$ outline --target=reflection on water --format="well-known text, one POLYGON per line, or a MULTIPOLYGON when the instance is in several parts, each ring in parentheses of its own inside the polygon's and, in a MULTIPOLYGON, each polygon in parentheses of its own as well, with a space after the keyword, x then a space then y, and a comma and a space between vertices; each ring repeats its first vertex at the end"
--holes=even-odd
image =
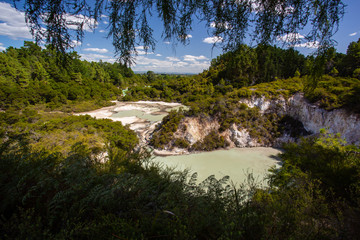
MULTIPOLYGON (((160 157, 155 157, 153 161, 164 164, 165 166, 174 167, 180 170, 187 169, 191 169, 191 172, 198 172, 198 181, 201 182, 209 176, 214 174, 217 179, 221 178, 227 175, 230 176, 230 180, 237 184, 243 183, 246 179, 247 173, 252 173, 255 178, 261 182, 268 172, 268 169, 273 166, 279 166, 280 163, 275 156, 280 153, 280 150, 273 148, 258 147, 256 148, 235 148, 228 150, 221 150, 187 155, 160 157)), ((263 184, 267 184, 264 181, 263 184)))

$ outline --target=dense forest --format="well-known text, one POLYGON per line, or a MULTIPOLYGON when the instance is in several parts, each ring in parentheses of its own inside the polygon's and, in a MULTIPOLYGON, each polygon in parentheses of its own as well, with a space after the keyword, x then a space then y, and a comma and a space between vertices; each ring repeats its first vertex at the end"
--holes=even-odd
MULTIPOLYGON (((138 139, 134 132, 120 123, 83 116, 73 116, 68 112, 88 110, 108 105, 110 100, 156 100, 181 102, 190 108, 186 111, 171 112, 157 128, 150 143, 158 148, 172 139, 172 133, 177 130, 179 122, 186 116, 214 117, 219 120, 222 132, 233 123, 248 125, 252 135, 270 141, 282 131, 280 123, 290 122, 294 119, 283 119, 275 114, 261 115, 258 110, 238 103, 241 98, 257 95, 269 98, 285 97, 302 91, 309 100, 328 110, 345 107, 349 112, 360 113, 360 40, 350 44, 346 54, 337 53, 332 49, 323 57, 304 56, 292 49, 284 50, 276 47, 259 45, 256 49, 245 46, 214 59, 209 69, 198 75, 190 76, 163 75, 152 73, 137 75, 120 63, 91 63, 81 60, 76 53, 60 54, 50 46, 42 49, 32 42, 26 42, 21 49, 9 48, 0 54, 0 165, 0 233, 1 239, 355 239, 359 238, 360 220, 360 147, 345 145, 340 136, 328 134, 325 130, 314 136, 303 138, 297 143, 285 145, 280 169, 271 169, 267 177, 268 187, 258 186, 250 174, 247 181, 239 186, 232 185, 227 177, 219 180, 210 175, 204 182, 196 184, 196 175, 162 168, 152 162, 150 151, 137 147, 138 139), (127 89, 126 95, 121 94, 127 89)), ((228 146, 217 132, 213 132, 192 147, 194 151, 210 150, 228 146)), ((179 146, 188 147, 185 139, 173 139, 179 146)))
POLYGON ((25 106, 43 104, 45 108, 54 109, 58 109, 66 105, 70 107, 76 103, 82 102, 85 108, 92 104, 84 104, 85 101, 91 101, 97 108, 107 103, 104 101, 115 100, 117 96, 121 94, 120 88, 132 83, 137 79, 132 70, 119 63, 112 64, 103 62, 97 63, 93 62, 81 61, 79 55, 75 52, 65 54, 57 52, 50 45, 43 49, 32 42, 25 42, 23 47, 18 49, 11 47, 0 53, 0 109, 17 108, 27 107, 25 106))

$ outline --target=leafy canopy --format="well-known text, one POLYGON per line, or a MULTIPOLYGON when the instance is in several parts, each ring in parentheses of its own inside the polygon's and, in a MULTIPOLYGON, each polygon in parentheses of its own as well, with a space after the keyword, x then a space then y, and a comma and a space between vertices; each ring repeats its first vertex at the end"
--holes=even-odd
MULTIPOLYGON (((130 65, 133 61, 133 53, 136 53, 136 45, 143 45, 145 50, 154 49, 155 43, 150 18, 156 16, 163 21, 163 35, 164 39, 185 44, 189 41, 187 36, 192 31, 192 23, 195 19, 205 22, 212 34, 222 40, 222 47, 226 50, 234 50, 243 42, 248 32, 255 43, 272 43, 280 36, 286 35, 292 44, 299 40, 294 33, 304 30, 305 26, 311 25, 305 37, 308 41, 319 42, 320 50, 333 44, 332 36, 337 30, 339 22, 344 14, 345 4, 340 0, 206 0, 109 0, 53 0, 49 1, 37 0, 25 0, 23 5, 26 15, 26 20, 36 41, 43 41, 50 43, 63 52, 72 47, 74 38, 79 41, 84 37, 84 30, 90 28, 94 29, 98 21, 105 15, 109 17, 108 37, 112 38, 115 52, 121 62, 130 65)), ((21 0, 14 0, 15 4, 21 0)))

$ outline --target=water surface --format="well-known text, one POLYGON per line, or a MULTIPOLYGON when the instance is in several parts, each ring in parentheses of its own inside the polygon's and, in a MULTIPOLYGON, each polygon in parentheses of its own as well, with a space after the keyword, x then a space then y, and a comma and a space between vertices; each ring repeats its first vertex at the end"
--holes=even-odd
POLYGON ((112 116, 110 117, 116 118, 131 117, 135 116, 141 119, 147 120, 151 122, 161 121, 167 114, 158 114, 150 113, 150 114, 140 110, 122 110, 112 114, 112 116))
MULTIPOLYGON (((257 181, 262 181, 268 172, 268 169, 273 166, 279 167, 280 163, 276 157, 281 151, 274 148, 257 147, 255 148, 235 148, 228 150, 222 150, 186 155, 161 157, 159 156, 155 157, 153 161, 163 164, 169 167, 174 167, 179 170, 189 169, 193 172, 198 172, 198 181, 200 182, 209 176, 214 174, 217 179, 221 178, 227 175, 230 176, 230 180, 237 184, 243 183, 246 179, 247 175, 251 172, 257 181)), ((264 181, 263 184, 267 184, 264 181)))

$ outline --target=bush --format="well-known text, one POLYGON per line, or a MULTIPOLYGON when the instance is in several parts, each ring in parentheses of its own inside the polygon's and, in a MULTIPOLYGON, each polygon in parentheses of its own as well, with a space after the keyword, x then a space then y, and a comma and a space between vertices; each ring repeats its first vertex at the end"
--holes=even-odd
POLYGON ((189 147, 190 145, 190 143, 186 140, 182 138, 176 138, 174 141, 173 146, 181 148, 185 148, 185 149, 189 147))
POLYGON ((199 141, 193 144, 190 149, 192 151, 208 151, 215 150, 221 148, 225 148, 229 146, 229 143, 226 141, 225 140, 223 136, 220 136, 218 132, 214 131, 212 131, 201 141, 199 141))

